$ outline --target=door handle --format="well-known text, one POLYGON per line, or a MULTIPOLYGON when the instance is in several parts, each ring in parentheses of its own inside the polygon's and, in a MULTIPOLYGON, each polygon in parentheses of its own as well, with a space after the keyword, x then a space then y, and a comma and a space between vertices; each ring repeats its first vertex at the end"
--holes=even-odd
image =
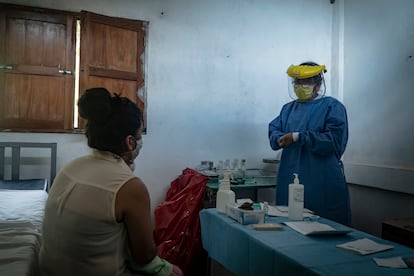
POLYGON ((74 73, 70 70, 66 70, 60 69, 59 68, 58 73, 65 75, 71 75, 74 73))
POLYGON ((13 66, 9 65, 0 64, 0 69, 11 70, 13 69, 13 66))

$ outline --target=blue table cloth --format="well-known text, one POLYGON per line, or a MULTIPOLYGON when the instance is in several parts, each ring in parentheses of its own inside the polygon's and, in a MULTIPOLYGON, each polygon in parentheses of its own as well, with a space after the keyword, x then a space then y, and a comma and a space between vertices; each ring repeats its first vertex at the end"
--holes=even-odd
MULTIPOLYGON (((215 208, 204 209, 200 212, 202 241, 204 249, 208 252, 209 257, 219 262, 230 271, 238 275, 266 276, 271 275, 391 275, 414 275, 414 270, 409 268, 392 268, 380 267, 374 262, 373 257, 380 258, 387 258, 399 256, 405 258, 414 257, 414 249, 389 241, 384 240, 369 234, 353 229, 351 233, 341 236, 305 236, 286 226, 280 231, 258 231, 253 229, 251 225, 242 225, 223 214, 217 212, 215 208), (379 243, 394 245, 393 249, 364 256, 336 247, 336 245, 362 238, 368 238, 379 243)), ((320 217, 317 221, 330 225, 336 229, 352 229, 345 226, 320 217)), ((289 219, 282 217, 267 217, 265 223, 281 223, 289 219)))

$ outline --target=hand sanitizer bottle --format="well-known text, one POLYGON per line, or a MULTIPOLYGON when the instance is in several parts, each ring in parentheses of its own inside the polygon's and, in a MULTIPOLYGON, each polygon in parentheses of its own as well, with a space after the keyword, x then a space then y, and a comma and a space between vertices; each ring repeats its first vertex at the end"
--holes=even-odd
POLYGON ((298 173, 294 173, 294 180, 292 184, 289 184, 289 191, 288 212, 288 216, 290 220, 303 220, 304 198, 304 186, 299 183, 298 173))
POLYGON ((230 172, 226 171, 224 173, 224 177, 220 182, 219 189, 217 193, 216 200, 216 207, 218 211, 223 213, 227 213, 227 205, 228 203, 233 204, 235 203, 235 193, 230 188, 230 172))

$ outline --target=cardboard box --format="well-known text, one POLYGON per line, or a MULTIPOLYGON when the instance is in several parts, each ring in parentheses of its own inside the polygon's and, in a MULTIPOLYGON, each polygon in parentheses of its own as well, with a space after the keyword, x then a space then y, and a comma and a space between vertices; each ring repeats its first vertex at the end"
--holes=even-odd
POLYGON ((228 204, 227 207, 227 215, 240 223, 244 225, 253 224, 263 224, 264 222, 265 212, 262 210, 245 210, 241 209, 236 205, 232 205, 228 204))

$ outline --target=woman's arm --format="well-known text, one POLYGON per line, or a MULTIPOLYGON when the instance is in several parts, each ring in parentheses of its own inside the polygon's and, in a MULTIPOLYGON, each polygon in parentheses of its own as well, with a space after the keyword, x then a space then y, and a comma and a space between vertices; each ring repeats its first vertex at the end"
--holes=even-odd
POLYGON ((118 192, 115 204, 115 213, 117 221, 125 223, 128 239, 128 243, 132 259, 128 264, 131 270, 143 272, 149 275, 166 276, 171 275, 178 276, 182 275, 181 269, 165 260, 158 257, 156 245, 153 238, 153 230, 151 218, 151 211, 150 198, 145 184, 138 178, 133 178, 126 183, 118 192))
POLYGON ((118 191, 116 199, 115 208, 116 218, 118 222, 123 222, 126 227, 128 238, 129 249, 134 260, 139 264, 145 264, 151 261, 156 255, 156 245, 153 239, 153 230, 151 218, 151 210, 149 194, 145 185, 139 178, 133 178, 123 185, 123 187, 118 191))

